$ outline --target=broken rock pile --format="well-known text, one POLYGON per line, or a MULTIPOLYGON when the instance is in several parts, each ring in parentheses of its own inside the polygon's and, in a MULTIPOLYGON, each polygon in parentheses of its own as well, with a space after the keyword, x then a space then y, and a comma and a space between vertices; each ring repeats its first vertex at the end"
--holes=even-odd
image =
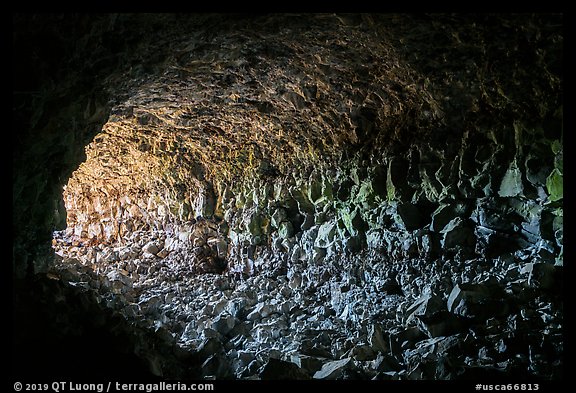
POLYGON ((175 344, 199 362, 204 378, 233 379, 457 379, 486 375, 499 376, 514 375, 545 379, 558 377, 563 355, 562 308, 557 285, 563 267, 531 262, 514 255, 498 259, 489 276, 483 273, 494 260, 436 261, 415 260, 395 268, 384 259, 358 270, 367 252, 321 265, 290 265, 284 274, 268 272, 250 276, 240 276, 215 263, 223 251, 225 240, 218 240, 218 228, 208 222, 189 226, 190 232, 136 232, 122 245, 85 245, 73 241, 60 232, 54 247, 62 257, 54 272, 61 280, 92 292, 109 306, 120 311, 127 320, 162 334, 167 343, 175 344))

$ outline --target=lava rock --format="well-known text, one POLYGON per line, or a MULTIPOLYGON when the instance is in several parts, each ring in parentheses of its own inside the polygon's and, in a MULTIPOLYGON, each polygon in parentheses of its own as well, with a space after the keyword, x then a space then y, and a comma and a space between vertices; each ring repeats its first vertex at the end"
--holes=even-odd
POLYGON ((397 359, 401 359, 403 355, 403 351, 407 349, 412 348, 420 341, 427 338, 427 337, 418 327, 414 326, 405 329, 392 331, 390 334, 390 351, 397 359))
POLYGON ((457 217, 457 214, 454 207, 448 204, 443 204, 436 209, 432 214, 432 219, 430 229, 435 232, 439 232, 443 230, 450 221, 457 217))
POLYGON ((310 379, 310 375, 293 362, 289 362, 273 358, 270 358, 264 367, 260 374, 261 380, 305 380, 310 379))
POLYGON ((424 221, 422 214, 417 206, 411 203, 398 204, 397 211, 403 225, 406 230, 411 231, 421 228, 424 221))
POLYGON ((375 359, 378 353, 374 348, 368 345, 361 346, 356 346, 351 349, 347 355, 357 361, 370 361, 375 359))
POLYGON ((447 224, 441 231, 444 235, 441 241, 441 244, 444 249, 453 249, 470 247, 474 247, 476 240, 473 227, 473 223, 470 221, 457 216, 447 224))
POLYGON ((501 287, 496 285, 480 284, 463 283, 455 286, 452 290, 447 301, 447 309, 454 314, 469 318, 480 320, 493 316, 506 315, 509 310, 509 305, 506 294, 501 287))
POLYGON ((225 379, 230 378, 233 374, 231 365, 226 356, 220 355, 210 355, 204 362, 201 366, 202 374, 204 378, 208 378, 225 379))
POLYGON ((222 313, 214 320, 212 324, 212 328, 221 334, 225 335, 232 331, 235 325, 236 321, 234 316, 228 314, 222 313))
POLYGON ((318 357, 310 356, 299 354, 294 354, 290 356, 290 360, 303 370, 310 375, 312 375, 316 372, 321 369, 325 361, 326 360, 318 357))
POLYGON ((336 234, 336 222, 329 221, 319 226, 317 236, 315 240, 314 246, 320 248, 326 248, 334 242, 336 234))
POLYGON ((352 363, 352 358, 348 357, 343 359, 330 362, 324 364, 321 369, 314 374, 313 378, 316 379, 334 380, 340 378, 347 369, 352 363))
POLYGON ((429 317, 442 311, 446 309, 444 305, 444 302, 440 296, 427 294, 428 295, 424 295, 415 301, 406 311, 405 323, 409 322, 416 316, 422 316, 429 317))
POLYGON ((559 266, 555 266, 548 263, 527 263, 521 268, 521 273, 528 274, 528 285, 543 289, 550 290, 555 289, 560 292, 563 286, 563 281, 562 277, 563 268, 559 266))
POLYGON ((517 166, 514 160, 506 172, 501 182, 500 187, 498 192, 499 196, 504 197, 514 197, 522 194, 523 190, 522 177, 522 173, 517 166))
POLYGON ((368 329, 368 341, 374 350, 384 353, 388 352, 390 350, 388 334, 383 331, 381 325, 377 324, 371 324, 368 329))
POLYGON ((142 247, 142 251, 150 254, 155 255, 161 250, 155 241, 151 241, 142 247))
POLYGON ((288 221, 285 221, 281 222, 278 228, 278 236, 283 239, 292 237, 294 233, 294 229, 292 223, 288 221))
POLYGON ((430 337, 434 338, 442 336, 448 336, 463 331, 468 325, 456 315, 445 310, 444 310, 431 315, 425 315, 417 316, 417 323, 420 329, 430 337))

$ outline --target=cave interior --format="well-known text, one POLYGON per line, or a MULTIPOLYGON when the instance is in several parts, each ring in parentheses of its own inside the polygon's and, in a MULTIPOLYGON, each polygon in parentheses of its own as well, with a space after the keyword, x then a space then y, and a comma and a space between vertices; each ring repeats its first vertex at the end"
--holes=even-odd
POLYGON ((13 14, 13 248, 12 261, 13 333, 12 368, 14 376, 137 376, 161 379, 457 380, 483 377, 557 381, 563 374, 563 15, 559 14, 26 14, 13 14))

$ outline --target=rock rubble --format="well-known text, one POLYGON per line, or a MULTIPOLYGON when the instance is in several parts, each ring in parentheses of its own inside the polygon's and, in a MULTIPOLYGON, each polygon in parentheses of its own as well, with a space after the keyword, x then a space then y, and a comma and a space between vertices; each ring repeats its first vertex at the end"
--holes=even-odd
MULTIPOLYGON (((492 370, 503 375, 515 373, 536 378, 553 378, 562 358, 562 309, 558 291, 548 285, 551 275, 561 274, 561 267, 533 263, 514 255, 492 267, 490 278, 478 273, 465 282, 460 273, 473 261, 462 261, 461 267, 422 260, 406 261, 415 266, 427 264, 435 267, 424 269, 417 279, 427 283, 423 292, 415 285, 398 286, 397 282, 415 282, 416 278, 409 269, 398 271, 384 259, 358 275, 354 269, 368 253, 351 256, 346 260, 325 260, 323 265, 290 265, 284 274, 261 274, 244 277, 229 271, 217 274, 209 269, 199 270, 195 244, 208 242, 187 239, 176 250, 173 245, 174 234, 159 232, 136 232, 121 246, 78 244, 60 233, 54 246, 62 258, 54 273, 63 281, 83 286, 123 315, 128 321, 155 331, 165 331, 165 339, 200 359, 204 378, 235 379, 458 379, 482 370, 492 370), (432 285, 447 280, 456 284, 452 286, 432 285)), ((482 261, 474 261, 475 265, 482 266, 482 261)))
POLYGON ((563 23, 561 14, 462 15, 328 14, 168 14, 34 15, 14 14, 15 75, 13 181, 14 278, 24 292, 41 276, 55 293, 47 299, 19 296, 52 318, 54 326, 77 313, 103 319, 108 310, 134 329, 135 351, 155 374, 178 378, 194 370, 193 377, 257 379, 473 379, 482 375, 553 379, 562 374, 563 280, 563 23), (153 345, 144 343, 142 330, 156 337, 153 345))

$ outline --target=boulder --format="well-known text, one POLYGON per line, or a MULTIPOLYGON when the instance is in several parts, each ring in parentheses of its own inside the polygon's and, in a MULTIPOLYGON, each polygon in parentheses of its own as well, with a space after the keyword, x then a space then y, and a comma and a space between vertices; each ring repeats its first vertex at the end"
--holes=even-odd
POLYGON ((260 373, 260 378, 263 380, 303 380, 310 379, 310 375, 300 367, 294 363, 273 358, 270 358, 260 373))
POLYGON ((432 221, 429 229, 435 232, 439 232, 443 230, 446 225, 457 216, 457 215, 453 206, 448 204, 443 204, 436 209, 432 214, 432 221))
POLYGON ((562 275, 563 269, 562 267, 547 263, 527 263, 522 268, 520 272, 528 275, 528 285, 539 288, 549 290, 555 289, 557 290, 561 290, 562 284, 562 275))
POLYGON ((216 354, 210 356, 205 360, 201 366, 202 374, 205 379, 211 378, 220 379, 225 379, 230 378, 233 374, 232 368, 230 363, 228 359, 225 355, 216 354))
POLYGON ((161 250, 155 241, 151 241, 142 247, 142 251, 151 254, 155 255, 161 250))
POLYGON ((522 177, 522 173, 517 166, 514 160, 506 172, 500 184, 498 195, 502 197, 514 197, 522 194, 523 190, 522 177))
POLYGON ((316 372, 322 368, 323 363, 323 359, 318 357, 311 356, 300 354, 300 353, 291 355, 290 360, 294 363, 304 371, 310 375, 312 375, 316 372))
POLYGON ((447 300, 447 308, 449 312, 468 318, 479 320, 493 316, 499 316, 506 315, 509 310, 509 306, 506 295, 502 288, 496 285, 482 284, 463 283, 454 286, 447 300))
POLYGON ((214 320, 212 324, 212 328, 221 334, 224 335, 228 334, 234 327, 236 322, 235 317, 231 315, 226 313, 222 313, 217 317, 214 320))
POLYGON ((445 249, 454 249, 470 247, 474 247, 476 240, 473 224, 470 220, 459 217, 456 217, 447 224, 441 231, 443 235, 441 242, 442 247, 445 249))
POLYGON ((285 221, 287 221, 287 214, 286 209, 282 208, 277 208, 274 212, 271 217, 271 221, 270 221, 273 227, 278 228, 279 228, 281 223, 285 221))
POLYGON ((294 235, 294 229, 292 223, 289 221, 284 221, 279 224, 278 231, 278 236, 283 239, 291 237, 294 235))
POLYGON ((334 241, 337 233, 337 228, 336 223, 332 221, 328 221, 321 225, 318 229, 317 236, 314 243, 314 246, 320 248, 326 248, 331 245, 334 241))
POLYGON ((315 373, 313 377, 315 379, 334 380, 339 378, 343 376, 344 372, 351 366, 352 362, 352 358, 348 357, 343 359, 329 362, 325 363, 320 370, 315 373))
POLYGON ((403 225, 406 230, 411 231, 421 228, 424 221, 421 213, 417 206, 411 203, 403 203, 398 205, 397 210, 399 216, 403 225))

